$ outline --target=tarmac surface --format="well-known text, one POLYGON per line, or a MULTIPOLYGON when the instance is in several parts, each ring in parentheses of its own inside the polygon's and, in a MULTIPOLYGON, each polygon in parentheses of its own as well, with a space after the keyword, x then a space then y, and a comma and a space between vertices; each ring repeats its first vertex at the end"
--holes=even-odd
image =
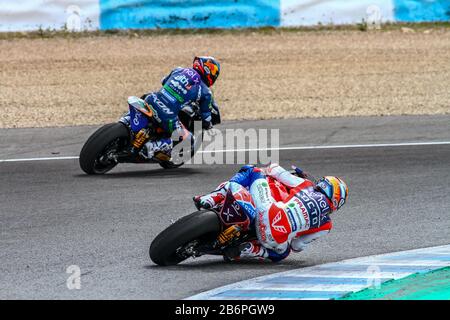
MULTIPOLYGON (((318 240, 303 253, 293 254, 279 264, 252 262, 228 264, 219 257, 203 257, 172 267, 157 267, 148 258, 148 248, 154 237, 174 220, 196 210, 191 201, 193 195, 206 193, 233 175, 241 165, 190 165, 174 170, 165 170, 156 165, 120 165, 105 176, 87 176, 80 170, 77 159, 61 160, 0 162, 0 299, 180 299, 220 286, 262 275, 351 258, 450 243, 449 195, 450 191, 450 144, 374 146, 354 148, 283 149, 279 151, 280 164, 286 167, 296 164, 315 175, 339 175, 349 184, 349 203, 333 217, 334 227, 329 235, 318 240), (78 265, 81 271, 81 290, 69 290, 66 284, 69 275, 66 271, 70 265, 78 265)), ((391 117, 371 117, 228 122, 218 128, 280 128, 280 147, 325 146, 367 144, 393 144, 415 142, 450 142, 450 116, 395 116, 391 117)), ((0 129, 0 160, 45 157, 77 156, 83 144, 96 127, 83 126, 77 127, 30 129, 0 129)))

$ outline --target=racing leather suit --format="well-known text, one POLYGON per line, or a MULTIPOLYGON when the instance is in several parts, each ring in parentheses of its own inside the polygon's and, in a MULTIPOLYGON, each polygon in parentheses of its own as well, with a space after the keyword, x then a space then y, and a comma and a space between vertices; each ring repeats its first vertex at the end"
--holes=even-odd
MULTIPOLYGON (((211 90, 205 85, 197 71, 191 68, 184 68, 178 67, 161 80, 163 86, 159 91, 146 94, 142 97, 148 104, 151 108, 153 112, 153 116, 159 127, 163 129, 164 133, 164 138, 157 142, 149 142, 147 147, 153 148, 155 147, 169 149, 172 145, 172 140, 169 138, 173 131, 180 132, 180 136, 184 134, 181 123, 178 119, 178 114, 183 107, 194 104, 198 105, 203 123, 203 127, 208 129, 212 127, 211 122, 211 114, 210 107, 213 102, 211 90)), ((120 121, 126 123, 130 121, 128 113, 120 121)))
POLYGON ((213 206, 224 200, 227 188, 233 188, 233 184, 238 184, 249 189, 258 213, 254 220, 259 243, 252 242, 244 244, 241 249, 240 258, 267 258, 273 261, 279 261, 287 257, 291 251, 299 252, 305 249, 307 245, 321 236, 329 233, 332 227, 332 223, 328 214, 331 210, 329 201, 323 193, 314 189, 314 183, 294 175, 278 165, 274 164, 267 168, 265 173, 259 168, 252 166, 245 166, 227 182, 221 184, 217 190, 202 199, 213 206))

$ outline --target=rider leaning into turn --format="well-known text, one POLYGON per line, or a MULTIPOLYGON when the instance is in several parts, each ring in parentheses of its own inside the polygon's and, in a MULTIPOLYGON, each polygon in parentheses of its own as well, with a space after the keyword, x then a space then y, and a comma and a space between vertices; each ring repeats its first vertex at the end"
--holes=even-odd
MULTIPOLYGON (((161 151, 169 155, 173 145, 171 134, 175 131, 182 131, 180 122, 178 119, 178 114, 183 107, 194 104, 199 107, 202 120, 202 125, 203 129, 208 130, 212 128, 210 108, 214 103, 210 88, 216 81, 220 73, 220 64, 215 58, 204 56, 194 57, 193 68, 185 68, 179 67, 175 69, 167 76, 162 79, 162 83, 163 87, 157 92, 150 92, 142 97, 152 109, 154 118, 159 126, 164 132, 162 139, 156 140, 151 140, 144 145, 143 152, 144 156, 150 158, 157 152, 161 151)), ((119 120, 127 125, 130 121, 130 117, 128 113, 119 120)))
POLYGON ((255 217, 249 217, 256 230, 258 241, 247 242, 228 251, 224 258, 228 260, 238 260, 242 258, 248 258, 269 259, 275 262, 286 258, 291 251, 298 252, 303 250, 307 245, 321 236, 330 232, 332 225, 330 214, 341 208, 346 202, 348 195, 348 187, 342 179, 332 176, 325 176, 316 183, 292 174, 277 164, 273 164, 267 168, 258 168, 254 166, 245 166, 234 176, 228 181, 223 183, 214 191, 208 195, 194 197, 194 201, 198 209, 203 208, 213 208, 218 206, 223 202, 228 188, 233 192, 242 186, 250 191, 257 213, 255 217))

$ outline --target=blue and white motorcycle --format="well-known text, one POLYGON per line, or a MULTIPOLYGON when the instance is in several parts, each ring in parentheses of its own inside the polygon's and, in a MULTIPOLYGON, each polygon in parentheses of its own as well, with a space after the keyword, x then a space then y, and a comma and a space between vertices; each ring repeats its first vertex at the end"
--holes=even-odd
MULTIPOLYGON (((103 174, 111 170, 119 163, 156 163, 166 169, 181 167, 185 162, 179 162, 175 163, 172 158, 162 152, 155 153, 151 158, 144 157, 140 152, 144 145, 151 139, 157 139, 162 133, 153 116, 152 110, 148 104, 144 100, 134 96, 130 96, 128 101, 130 120, 128 124, 121 122, 107 124, 100 128, 91 135, 84 145, 80 153, 79 160, 80 166, 83 171, 88 174, 103 174)), ((190 133, 194 138, 194 121, 202 121, 198 107, 194 105, 189 105, 182 109, 178 116, 183 128, 184 133, 180 136, 178 141, 173 141, 174 147, 184 139, 190 133)), ((212 121, 213 125, 220 123, 220 114, 218 108, 213 104, 211 105, 212 121)), ((191 141, 191 152, 195 150, 194 141, 191 141)))

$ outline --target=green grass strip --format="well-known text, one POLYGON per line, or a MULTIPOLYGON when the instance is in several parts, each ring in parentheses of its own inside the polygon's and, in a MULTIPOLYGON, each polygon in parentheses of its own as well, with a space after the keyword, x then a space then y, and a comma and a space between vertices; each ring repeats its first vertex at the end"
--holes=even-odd
POLYGON ((426 273, 411 275, 401 279, 388 281, 381 284, 380 288, 368 288, 361 291, 349 294, 337 300, 450 300, 450 267, 447 267, 426 273))
MULTIPOLYGON (((149 37, 174 35, 174 36, 197 35, 250 35, 254 34, 265 35, 275 35, 287 33, 298 32, 345 31, 368 31, 368 27, 366 22, 362 21, 359 23, 348 25, 321 24, 314 26, 284 27, 277 28, 273 27, 249 28, 239 28, 223 29, 219 28, 207 29, 157 29, 101 30, 91 31, 71 32, 66 29, 59 30, 48 28, 46 29, 40 28, 34 31, 20 32, 0 32, 0 40, 20 38, 27 38, 31 39, 38 38, 72 38, 95 37, 116 37, 118 36, 136 38, 134 37, 149 37)), ((429 29, 446 29, 450 28, 450 21, 444 21, 442 22, 431 22, 411 23, 407 22, 393 23, 385 23, 381 25, 381 32, 386 31, 399 30, 403 27, 407 27, 419 31, 429 29)))

